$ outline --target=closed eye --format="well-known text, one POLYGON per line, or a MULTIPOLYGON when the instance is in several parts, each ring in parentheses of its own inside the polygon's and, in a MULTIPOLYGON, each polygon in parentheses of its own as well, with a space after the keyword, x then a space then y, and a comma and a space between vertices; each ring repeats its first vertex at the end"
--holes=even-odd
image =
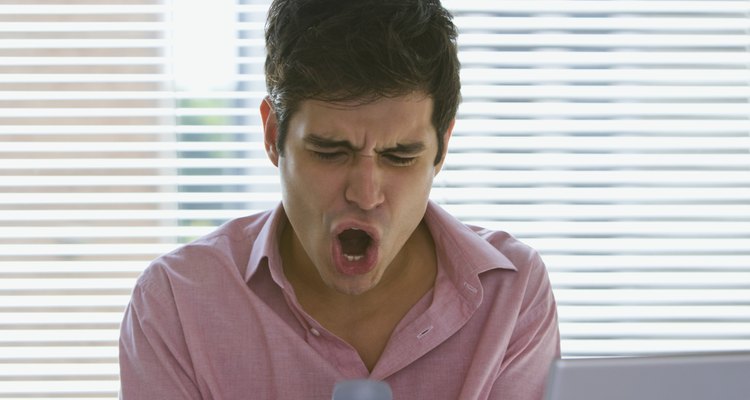
POLYGON ((346 155, 346 153, 339 151, 332 152, 312 151, 313 154, 318 158, 325 161, 333 161, 337 160, 346 155))
POLYGON ((389 162, 394 165, 399 166, 407 166, 413 163, 416 159, 416 157, 406 157, 400 156, 393 154, 383 154, 382 156, 389 162))
POLYGON ((378 152, 380 156, 392 165, 397 166, 408 166, 414 163, 425 150, 426 146, 423 142, 417 141, 418 142, 404 143, 400 143, 395 146, 378 152))

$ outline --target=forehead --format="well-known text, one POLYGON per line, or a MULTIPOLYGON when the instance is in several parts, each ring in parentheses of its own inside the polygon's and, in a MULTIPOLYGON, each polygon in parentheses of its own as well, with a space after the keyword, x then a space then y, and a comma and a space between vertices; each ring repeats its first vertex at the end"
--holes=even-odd
POLYGON ((433 102, 430 96, 419 94, 411 94, 402 96, 383 98, 367 102, 328 102, 317 100, 304 100, 290 121, 289 134, 302 138, 312 134, 322 137, 339 140, 348 140, 355 144, 363 146, 372 141, 380 142, 407 141, 429 141, 429 137, 435 137, 435 129, 432 123, 433 102))

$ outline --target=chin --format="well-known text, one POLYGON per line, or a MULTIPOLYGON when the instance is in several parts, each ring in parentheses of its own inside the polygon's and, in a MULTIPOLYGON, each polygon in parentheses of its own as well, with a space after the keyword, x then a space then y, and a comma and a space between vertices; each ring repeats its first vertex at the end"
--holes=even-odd
POLYGON ((333 289, 342 294, 352 296, 357 296, 365 293, 376 287, 379 281, 377 278, 365 276, 358 276, 356 277, 346 277, 335 279, 329 286, 333 289))

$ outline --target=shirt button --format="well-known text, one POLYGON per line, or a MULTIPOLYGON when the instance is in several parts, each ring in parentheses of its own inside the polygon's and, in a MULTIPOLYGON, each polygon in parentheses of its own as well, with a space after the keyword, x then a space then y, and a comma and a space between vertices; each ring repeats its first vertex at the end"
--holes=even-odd
POLYGON ((311 334, 317 337, 320 336, 320 332, 315 328, 311 328, 310 330, 311 334))

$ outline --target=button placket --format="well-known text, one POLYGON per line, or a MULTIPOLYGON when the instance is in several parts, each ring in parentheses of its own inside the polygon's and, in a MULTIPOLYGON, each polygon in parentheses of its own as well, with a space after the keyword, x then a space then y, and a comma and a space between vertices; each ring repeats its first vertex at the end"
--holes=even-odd
POLYGON ((478 293, 478 289, 474 286, 472 285, 468 282, 464 282, 463 287, 467 290, 472 294, 476 294, 478 293))
POLYGON ((423 338, 432 331, 433 327, 432 325, 431 325, 426 328, 422 330, 418 333, 416 337, 417 339, 421 339, 423 338))

